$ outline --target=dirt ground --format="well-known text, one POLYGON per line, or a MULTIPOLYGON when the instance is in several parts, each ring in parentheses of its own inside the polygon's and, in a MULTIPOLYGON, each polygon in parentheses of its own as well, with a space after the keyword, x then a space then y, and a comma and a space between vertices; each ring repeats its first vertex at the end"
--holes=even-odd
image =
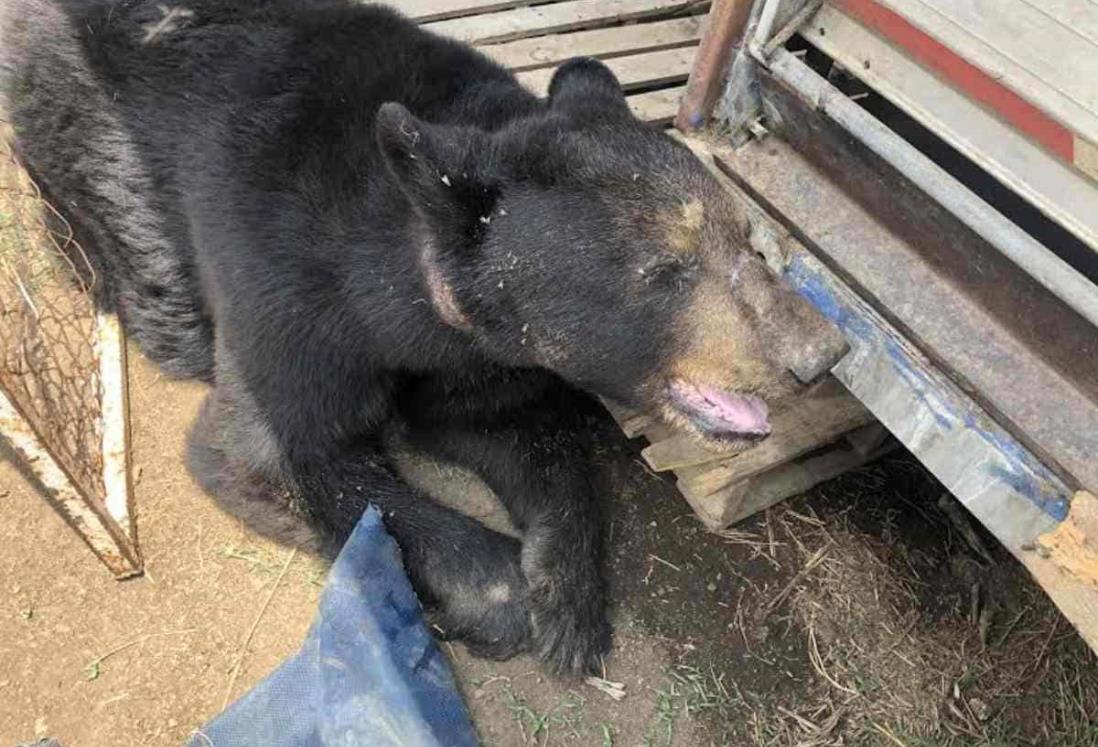
MULTIPOLYGON (((624 684, 625 697, 616 701, 588 684, 548 677, 529 658, 497 663, 474 660, 458 644, 446 646, 485 745, 567 744, 629 747, 651 745, 1098 745, 1098 662, 1023 572, 988 536, 972 544, 938 506, 940 488, 910 457, 895 457, 841 478, 719 536, 703 531, 669 483, 643 470, 633 445, 608 420, 591 424, 601 433, 600 471, 609 504, 609 562, 616 640, 605 678, 624 684)), ((0 747, 52 735, 67 745, 176 745, 291 654, 309 627, 327 562, 261 538, 222 512, 190 482, 181 464, 184 432, 204 393, 203 386, 164 380, 137 354, 131 357, 133 443, 141 540, 149 570, 143 578, 115 582, 6 458, 0 463, 0 747)), ((460 471, 406 458, 408 476, 473 513, 500 523, 501 515, 483 485, 460 471)))

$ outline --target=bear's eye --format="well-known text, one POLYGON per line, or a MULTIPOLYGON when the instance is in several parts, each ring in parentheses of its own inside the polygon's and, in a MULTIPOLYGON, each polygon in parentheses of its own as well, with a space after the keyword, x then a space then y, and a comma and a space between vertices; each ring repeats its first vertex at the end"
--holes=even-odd
POLYGON ((638 270, 646 285, 657 285, 664 288, 683 289, 689 280, 690 267, 682 258, 671 255, 663 255, 654 258, 638 270))

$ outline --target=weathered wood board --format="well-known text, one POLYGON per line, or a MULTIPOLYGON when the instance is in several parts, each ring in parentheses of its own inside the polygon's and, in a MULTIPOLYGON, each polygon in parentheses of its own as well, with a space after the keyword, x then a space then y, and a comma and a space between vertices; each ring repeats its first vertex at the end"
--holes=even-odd
POLYGON ((714 451, 702 446, 691 434, 676 432, 648 414, 635 412, 606 402, 609 411, 630 439, 643 435, 650 443, 641 454, 652 470, 675 472, 678 488, 704 525, 712 529, 723 528, 848 470, 871 461, 896 445, 870 413, 833 378, 808 395, 775 414, 772 420, 772 436, 755 446, 734 451, 714 451))
POLYGON ((676 116, 696 50, 707 20, 708 0, 568 0, 536 4, 527 0, 392 0, 388 3, 432 31, 475 45, 485 54, 516 73, 522 83, 540 96, 545 96, 555 67, 572 57, 591 56, 604 60, 621 81, 631 109, 638 118, 657 125, 668 125, 676 116))

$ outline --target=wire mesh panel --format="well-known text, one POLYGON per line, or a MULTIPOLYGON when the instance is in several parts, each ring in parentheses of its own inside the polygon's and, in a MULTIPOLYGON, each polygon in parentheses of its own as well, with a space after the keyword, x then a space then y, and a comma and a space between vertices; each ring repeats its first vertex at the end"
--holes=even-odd
POLYGON ((97 278, 65 219, 43 198, 38 188, 18 164, 6 137, 0 132, 0 433, 22 458, 21 465, 35 476, 54 505, 116 575, 130 575, 141 568, 130 510, 130 490, 127 457, 127 420, 124 343, 116 318, 96 312, 90 292, 97 278))

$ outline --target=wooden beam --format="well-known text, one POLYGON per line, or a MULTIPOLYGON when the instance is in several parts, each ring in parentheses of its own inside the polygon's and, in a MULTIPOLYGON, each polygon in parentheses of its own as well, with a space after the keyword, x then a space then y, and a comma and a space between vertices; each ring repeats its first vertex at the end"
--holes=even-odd
POLYGON ((653 423, 653 418, 643 413, 629 409, 609 399, 600 397, 601 402, 617 423, 627 438, 635 438, 643 434, 644 430, 653 423))
MULTIPOLYGON (((614 58, 606 61, 607 66, 612 70, 626 91, 642 87, 670 85, 683 82, 687 78, 694 53, 694 48, 678 48, 614 58)), ((549 84, 555 71, 551 69, 540 69, 517 74, 519 81, 525 86, 539 96, 547 95, 549 84)))
MULTIPOLYGON (((815 438, 815 446, 825 445, 847 432, 872 422, 872 418, 861 404, 832 379, 811 395, 788 406, 772 417, 772 435, 765 441, 749 450, 779 456, 796 444, 807 443, 810 448, 815 438)), ((676 470, 702 465, 724 463, 738 459, 738 454, 747 453, 742 447, 733 451, 714 451, 703 446, 689 434, 681 433, 668 440, 652 444, 644 450, 643 455, 650 467, 657 471, 676 470)), ((773 456, 759 456, 764 462, 773 456)))
POLYGON ((669 124, 675 115, 679 107, 679 102, 684 91, 684 87, 676 86, 627 96, 627 101, 634 115, 644 121, 654 124, 669 124))
POLYGON ((665 18, 683 15, 693 15, 708 8, 708 0, 602 0, 569 0, 561 3, 519 8, 464 18, 457 18, 424 24, 428 30, 473 44, 485 44, 500 43, 517 39, 618 24, 632 20, 665 18))
POLYGON ((1086 491, 1079 491, 1073 497, 1067 518, 1052 531, 1040 536, 1033 547, 1015 553, 1092 649, 1098 652, 1098 498, 1086 491))
POLYGON ((532 0, 392 0, 384 3, 393 7, 408 17, 422 23, 476 15, 532 5, 532 0))
POLYGON ((693 496, 683 491, 683 495, 705 525, 712 530, 722 529, 745 519, 782 501, 805 492, 819 484, 875 460, 898 446, 897 442, 889 442, 872 452, 864 454, 844 444, 839 444, 823 452, 780 465, 769 471, 753 478, 737 482, 708 496, 693 496))
POLYGON ((706 16, 691 16, 683 18, 550 35, 485 46, 480 50, 497 62, 515 72, 519 72, 553 66, 575 56, 593 56, 602 59, 695 45, 701 37, 706 16))
POLYGON ((858 400, 845 393, 841 396, 807 399, 785 412, 781 430, 777 429, 778 417, 774 418, 775 429, 770 437, 757 446, 710 466, 704 473, 696 475, 689 483, 690 492, 699 495, 705 495, 721 489, 733 483, 745 480, 835 441, 849 431, 872 422, 874 418, 858 400))

